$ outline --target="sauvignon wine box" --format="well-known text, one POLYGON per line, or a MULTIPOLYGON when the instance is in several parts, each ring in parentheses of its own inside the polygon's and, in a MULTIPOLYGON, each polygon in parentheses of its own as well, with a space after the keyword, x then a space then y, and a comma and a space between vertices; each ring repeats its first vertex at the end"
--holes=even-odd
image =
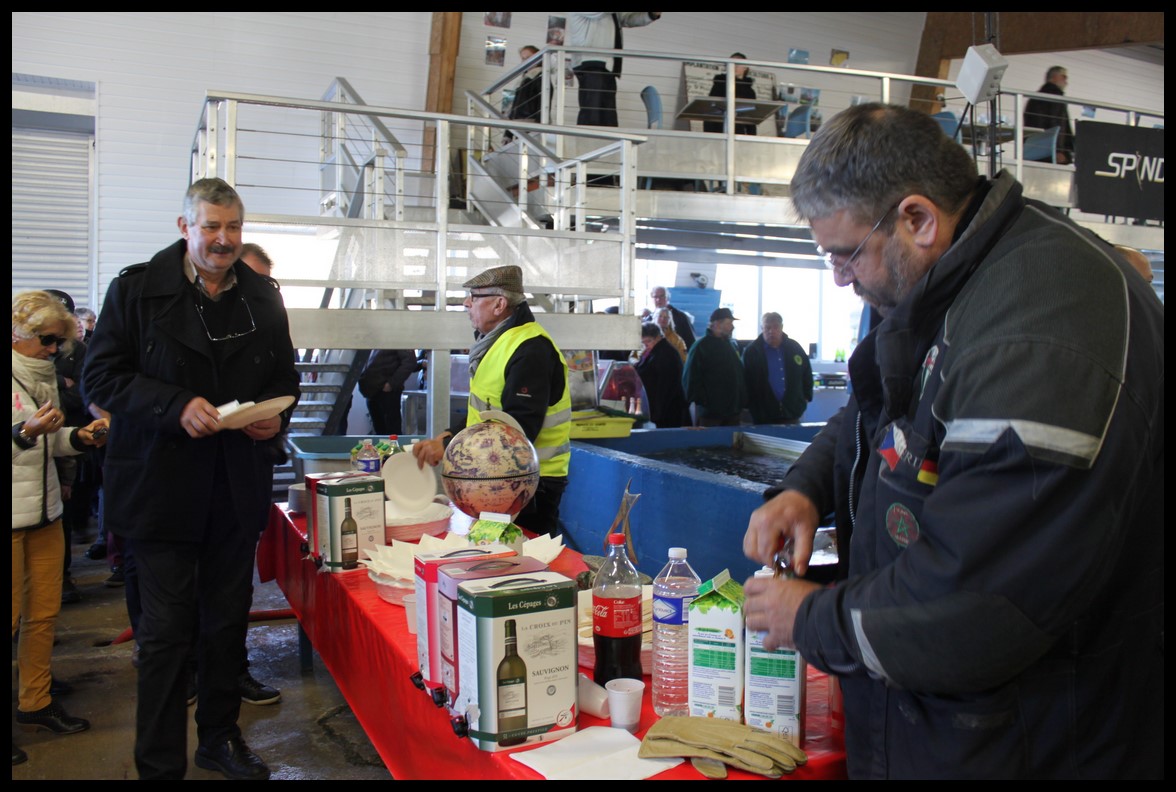
POLYGON ((516 552, 505 545, 483 545, 415 554, 414 560, 414 585, 416 602, 417 649, 419 669, 424 683, 430 690, 442 690, 437 594, 438 571, 444 565, 465 561, 476 561, 515 556, 516 552))
POLYGON ((329 544, 330 534, 324 523, 321 531, 318 521, 317 492, 320 483, 340 481, 366 475, 353 471, 339 471, 331 472, 320 471, 305 474, 304 481, 307 492, 307 541, 310 554, 318 566, 322 566, 325 561, 324 553, 329 554, 329 544))
POLYGON ((354 559, 370 557, 362 551, 370 548, 375 557, 375 546, 385 544, 385 509, 384 480, 378 476, 359 474, 337 479, 320 479, 315 483, 313 503, 319 552, 323 567, 330 572, 344 572, 344 555, 348 550, 354 559), (356 526, 356 535, 354 539, 347 538, 341 529, 347 516, 349 501, 350 515, 356 526), (355 548, 345 547, 344 542, 356 542, 355 548))
POLYGON ((701 584, 696 598, 689 604, 689 689, 688 694, 689 716, 719 718, 742 723, 745 647, 743 604, 744 592, 741 584, 731 579, 728 570, 723 570, 718 576, 701 584))
POLYGON ((462 582, 458 587, 458 655, 460 688, 454 710, 465 718, 470 739, 482 750, 495 751, 560 739, 575 733, 577 721, 577 687, 576 582, 556 572, 544 571, 462 582))
POLYGON ((463 582, 543 571, 547 570, 547 564, 529 556, 512 556, 490 559, 458 562, 441 566, 438 571, 437 592, 439 653, 442 683, 448 696, 448 702, 451 706, 456 703, 460 682, 458 659, 459 653, 457 630, 458 587, 463 582))

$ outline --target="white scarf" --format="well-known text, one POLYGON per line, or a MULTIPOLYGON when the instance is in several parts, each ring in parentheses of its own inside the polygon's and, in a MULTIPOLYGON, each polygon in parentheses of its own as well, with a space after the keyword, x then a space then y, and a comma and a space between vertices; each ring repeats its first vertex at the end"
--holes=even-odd
POLYGON ((34 411, 47 401, 51 401, 55 407, 61 407, 57 386, 55 365, 52 360, 42 360, 26 356, 12 349, 12 376, 25 388, 31 391, 30 395, 36 400, 32 407, 34 411))

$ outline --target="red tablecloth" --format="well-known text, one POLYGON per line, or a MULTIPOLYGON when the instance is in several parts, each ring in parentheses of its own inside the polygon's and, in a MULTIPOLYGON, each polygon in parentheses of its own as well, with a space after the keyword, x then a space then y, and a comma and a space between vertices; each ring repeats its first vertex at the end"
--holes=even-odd
MULTIPOLYGON (((435 706, 428 694, 415 687, 409 679, 417 670, 415 636, 408 632, 405 609, 381 600, 365 569, 333 574, 319 571, 306 556, 305 518, 275 504, 258 550, 258 568, 261 581, 277 580, 302 627, 395 779, 541 779, 540 775, 509 757, 511 751, 488 753, 453 733, 447 710, 435 706)), ((788 778, 845 778, 844 755, 840 741, 829 732, 828 677, 810 668, 805 748, 810 761, 788 778)), ((577 553, 566 548, 550 567, 570 578, 587 568, 577 553)), ((702 778, 687 761, 676 768, 657 775, 655 779, 702 778)), ((655 720, 647 681, 639 738, 655 720)), ((581 713, 578 726, 608 725, 606 721, 581 713)), ((731 778, 761 778, 732 769, 731 778)))

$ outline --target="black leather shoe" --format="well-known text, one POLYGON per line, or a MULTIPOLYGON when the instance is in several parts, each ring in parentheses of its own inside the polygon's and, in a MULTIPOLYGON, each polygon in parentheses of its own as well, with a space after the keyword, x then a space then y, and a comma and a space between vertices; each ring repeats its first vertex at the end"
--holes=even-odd
POLYGON ((107 543, 104 541, 93 543, 84 553, 85 557, 91 560, 101 560, 106 558, 107 554, 107 543))
POLYGON ((65 578, 63 582, 61 600, 62 604, 75 604, 82 601, 82 597, 74 581, 69 578, 65 578))
POLYGON ((24 763, 28 758, 27 754, 13 742, 12 747, 12 765, 15 766, 24 763))
POLYGON ((267 780, 270 776, 270 770, 260 758, 250 750, 242 738, 238 737, 213 746, 200 745, 195 752, 195 765, 203 769, 218 771, 230 779, 239 780, 267 780))
POLYGON ((28 713, 17 710, 16 717, 17 722, 24 731, 47 730, 59 735, 67 735, 87 731, 90 727, 90 723, 86 719, 69 716, 59 704, 54 702, 44 708, 28 713))

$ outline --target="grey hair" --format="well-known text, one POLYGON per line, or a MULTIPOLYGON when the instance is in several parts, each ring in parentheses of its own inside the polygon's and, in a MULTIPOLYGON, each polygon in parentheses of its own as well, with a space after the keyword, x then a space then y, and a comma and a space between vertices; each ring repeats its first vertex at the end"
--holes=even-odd
POLYGON ((97 318, 96 314, 92 309, 85 307, 80 307, 75 312, 75 316, 79 319, 86 321, 97 318))
POLYGON ((783 323, 782 316, 777 312, 765 312, 761 318, 761 327, 769 321, 782 325, 783 323))
POLYGON ((196 222, 200 203, 207 203, 218 206, 227 207, 236 206, 239 210, 241 222, 245 220, 245 212, 243 202, 238 193, 226 182, 218 178, 206 178, 194 182, 187 191, 183 203, 183 215, 188 224, 193 226, 196 222))
POLYGON ((807 219, 824 218, 846 209, 857 222, 870 223, 906 196, 918 193, 949 214, 960 210, 978 184, 978 170, 966 150, 943 132, 942 127, 925 113, 902 106, 868 103, 849 107, 826 122, 814 136, 801 157, 790 187, 792 200, 799 214, 807 219))
POLYGON ((272 269, 274 265, 268 254, 259 244, 250 242, 251 243, 243 243, 240 254, 241 258, 248 254, 253 254, 267 268, 272 269))

